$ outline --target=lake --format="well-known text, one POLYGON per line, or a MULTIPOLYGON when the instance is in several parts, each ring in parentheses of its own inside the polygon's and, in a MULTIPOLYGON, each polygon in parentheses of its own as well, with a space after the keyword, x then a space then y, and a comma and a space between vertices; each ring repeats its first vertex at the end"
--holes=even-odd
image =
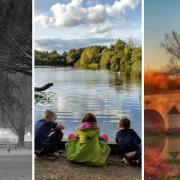
MULTIPOLYGON (((180 167, 180 136, 177 132, 176 135, 151 134, 145 134, 145 158, 146 160, 145 162, 146 172, 148 168, 150 171, 151 169, 151 173, 158 177, 159 177, 161 173, 164 175, 165 175, 165 173, 169 174, 170 177, 177 176, 177 179, 179 179, 180 179, 179 173, 180 167), (153 171, 151 166, 153 164, 157 166, 154 168, 158 167, 159 172, 157 171, 153 171), (161 164, 161 167, 159 167, 159 164, 161 164), (146 167, 150 166, 149 167, 149 168, 146 167), (163 171, 161 170, 164 169, 163 171)), ((171 179, 176 179, 176 178, 168 178, 171 179)), ((147 175, 148 176, 149 176, 148 172, 147 175)))
POLYGON ((111 72, 107 70, 85 70, 73 68, 65 67, 67 68, 53 67, 35 67, 35 86, 37 87, 45 85, 47 83, 54 83, 54 85, 45 91, 39 94, 46 97, 47 101, 39 101, 35 103, 35 120, 41 119, 41 113, 47 109, 54 110, 57 114, 59 122, 65 125, 64 134, 65 134, 64 139, 67 139, 67 133, 74 131, 80 122, 84 113, 90 112, 95 114, 102 133, 108 133, 110 137, 110 140, 114 141, 116 132, 118 129, 118 121, 120 117, 125 116, 129 117, 132 121, 132 128, 134 128, 141 137, 141 81, 140 77, 131 74, 125 75, 121 73, 117 73, 111 72))
POLYGON ((180 136, 178 135, 173 135, 167 136, 159 134, 151 135, 147 134, 149 135, 145 135, 145 148, 154 150, 159 154, 160 158, 160 159, 165 160, 179 160, 180 144, 180 136))

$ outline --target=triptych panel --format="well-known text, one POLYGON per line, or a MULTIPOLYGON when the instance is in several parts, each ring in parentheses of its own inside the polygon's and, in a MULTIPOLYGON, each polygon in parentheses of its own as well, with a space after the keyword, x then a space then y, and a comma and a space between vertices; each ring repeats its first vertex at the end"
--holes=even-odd
POLYGON ((180 179, 180 46, 179 1, 147 0, 47 0, 21 0, 17 1, 9 0, 0 0, 0 114, 0 180, 34 180, 83 179, 101 179, 114 180, 118 179, 173 180, 180 179))

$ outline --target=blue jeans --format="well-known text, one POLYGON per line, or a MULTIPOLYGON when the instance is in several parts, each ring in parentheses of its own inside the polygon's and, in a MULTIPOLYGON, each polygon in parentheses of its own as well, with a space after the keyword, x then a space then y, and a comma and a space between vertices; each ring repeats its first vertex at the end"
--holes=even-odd
POLYGON ((141 144, 137 144, 137 159, 140 159, 141 160, 142 149, 142 145, 141 144))
POLYGON ((57 131, 55 131, 51 132, 48 138, 48 142, 47 143, 43 145, 42 150, 40 153, 37 154, 43 155, 53 153, 58 151, 59 149, 60 151, 61 145, 62 147, 61 141, 63 137, 63 133, 59 130, 57 131))

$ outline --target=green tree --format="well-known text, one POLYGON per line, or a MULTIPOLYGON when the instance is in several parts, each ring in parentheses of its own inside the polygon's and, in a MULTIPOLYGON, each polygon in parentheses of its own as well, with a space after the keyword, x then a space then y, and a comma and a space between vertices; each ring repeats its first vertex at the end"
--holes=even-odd
POLYGON ((63 54, 58 54, 58 52, 54 50, 50 52, 46 51, 35 51, 35 56, 36 64, 53 65, 59 65, 64 66, 68 65, 76 67, 88 68, 93 69, 108 69, 112 71, 119 71, 130 72, 131 70, 140 71, 141 67, 141 47, 135 47, 131 41, 130 40, 127 44, 126 42, 121 40, 122 39, 118 39, 115 44, 110 46, 111 47, 101 46, 91 46, 83 48, 73 49, 63 52, 63 54))
POLYGON ((111 51, 108 49, 107 49, 103 51, 101 57, 100 61, 100 65, 101 69, 110 69, 111 59, 113 55, 111 51))
POLYGON ((80 59, 77 63, 78 66, 86 68, 90 68, 90 66, 89 65, 93 63, 94 64, 99 64, 100 59, 101 55, 100 50, 98 47, 99 46, 90 46, 92 47, 88 47, 84 49, 81 55, 80 59))
POLYGON ((113 71, 117 72, 120 71, 121 66, 122 52, 123 51, 114 51, 112 55, 111 62, 110 60, 111 65, 110 70, 113 71))
POLYGON ((81 55, 81 54, 83 50, 84 49, 80 48, 78 49, 72 49, 67 52, 66 57, 66 61, 68 65, 72 65, 78 61, 80 59, 81 55))
POLYGON ((133 47, 131 43, 127 43, 124 48, 124 50, 121 61, 121 66, 120 64, 121 68, 121 71, 126 71, 126 72, 131 70, 132 60, 131 62, 131 57, 133 49, 133 47))
POLYGON ((132 55, 131 56, 131 60, 133 64, 132 65, 133 72, 134 71, 138 72, 137 71, 141 72, 141 56, 142 56, 141 52, 141 48, 139 47, 135 47, 137 48, 133 48, 132 55))
POLYGON ((51 60, 55 65, 57 61, 59 57, 59 56, 58 52, 55 50, 54 50, 48 53, 48 55, 47 60, 51 60))
POLYGON ((114 45, 111 45, 110 50, 113 51, 118 50, 123 51, 126 44, 123 40, 119 39, 118 39, 114 45))

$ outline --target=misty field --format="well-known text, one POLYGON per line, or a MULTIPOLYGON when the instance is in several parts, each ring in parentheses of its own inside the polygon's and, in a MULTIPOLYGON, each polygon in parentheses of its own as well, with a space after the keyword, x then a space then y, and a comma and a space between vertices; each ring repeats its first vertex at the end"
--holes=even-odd
POLYGON ((0 179, 5 180, 31 180, 32 178, 32 158, 31 151, 29 150, 17 150, 9 153, 8 153, 5 151, 0 151, 0 179))

